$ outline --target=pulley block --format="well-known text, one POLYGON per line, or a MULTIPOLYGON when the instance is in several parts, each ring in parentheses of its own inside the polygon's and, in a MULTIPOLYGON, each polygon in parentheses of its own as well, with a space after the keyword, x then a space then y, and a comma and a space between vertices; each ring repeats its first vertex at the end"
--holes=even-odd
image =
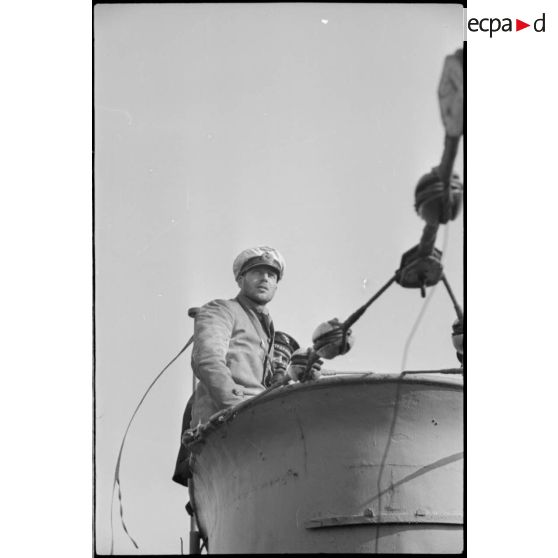
POLYGON ((435 285, 441 279, 443 271, 443 267, 441 262, 442 252, 435 247, 430 254, 425 256, 419 256, 419 244, 403 254, 400 266, 396 273, 396 279, 397 283, 406 288, 420 288, 423 297, 425 296, 424 289, 426 287, 435 285))

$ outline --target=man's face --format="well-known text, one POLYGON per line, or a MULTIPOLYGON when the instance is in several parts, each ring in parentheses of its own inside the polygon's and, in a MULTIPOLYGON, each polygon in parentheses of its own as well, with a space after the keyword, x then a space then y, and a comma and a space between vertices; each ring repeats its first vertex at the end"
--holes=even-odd
POLYGON ((287 369, 290 359, 288 356, 279 351, 275 351, 272 361, 274 374, 280 372, 285 373, 287 369))
POLYGON ((239 277, 238 284, 243 294, 258 304, 264 305, 271 301, 277 289, 277 272, 272 268, 265 266, 259 266, 251 269, 239 277))

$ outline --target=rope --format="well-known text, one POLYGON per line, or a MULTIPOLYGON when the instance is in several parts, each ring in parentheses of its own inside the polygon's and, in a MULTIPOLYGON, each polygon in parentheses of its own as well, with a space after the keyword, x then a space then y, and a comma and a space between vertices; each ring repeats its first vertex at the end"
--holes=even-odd
POLYGON ((121 488, 120 473, 120 467, 123 450, 128 432, 137 413, 151 389, 169 367, 180 357, 193 341, 193 335, 178 353, 162 370, 151 383, 145 392, 137 406, 128 424, 123 437, 118 455, 114 476, 111 500, 111 512, 110 516, 111 528, 111 540, 110 555, 114 555, 114 541, 113 518, 114 496, 116 487, 118 486, 118 495, 120 515, 122 526, 126 534, 136 548, 139 549, 138 545, 129 533, 125 524, 124 519, 121 488))
MULTIPOLYGON (((122 500, 121 487, 120 482, 118 482, 118 488, 119 508, 121 521, 124 531, 134 545, 136 549, 139 549, 138 545, 129 533, 124 521, 122 500)), ((112 553, 113 547, 112 530, 111 531, 111 555, 112 553)), ((112 528, 112 514, 111 516, 111 530, 112 528)))
POLYGON ((420 311, 413 325, 405 343, 401 365, 401 374, 403 374, 406 366, 409 351, 411 343, 425 314, 428 307, 436 289, 436 284, 430 291, 422 306, 420 311))

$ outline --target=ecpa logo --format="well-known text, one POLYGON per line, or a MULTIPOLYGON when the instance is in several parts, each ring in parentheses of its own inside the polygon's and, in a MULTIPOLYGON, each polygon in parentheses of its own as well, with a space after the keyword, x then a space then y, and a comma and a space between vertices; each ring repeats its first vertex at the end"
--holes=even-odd
MULTIPOLYGON (((506 32, 514 31, 511 18, 484 18, 482 19, 472 18, 468 20, 468 30, 472 32, 489 32, 491 39, 493 34, 499 31, 506 32)), ((535 32, 545 32, 545 13, 543 13, 541 17, 535 20, 533 24, 533 28, 535 32)), ((528 27, 532 25, 519 19, 515 19, 515 31, 520 31, 528 27)))

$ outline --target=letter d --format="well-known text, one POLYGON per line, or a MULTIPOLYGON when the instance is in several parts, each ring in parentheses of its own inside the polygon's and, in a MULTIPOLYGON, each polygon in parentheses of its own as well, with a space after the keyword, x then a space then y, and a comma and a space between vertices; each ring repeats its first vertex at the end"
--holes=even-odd
POLYGON ((543 13, 542 16, 543 17, 536 20, 535 19, 534 26, 534 30, 537 32, 545 32, 545 13, 543 13), (537 26, 539 22, 542 22, 542 27, 540 30, 537 26))

